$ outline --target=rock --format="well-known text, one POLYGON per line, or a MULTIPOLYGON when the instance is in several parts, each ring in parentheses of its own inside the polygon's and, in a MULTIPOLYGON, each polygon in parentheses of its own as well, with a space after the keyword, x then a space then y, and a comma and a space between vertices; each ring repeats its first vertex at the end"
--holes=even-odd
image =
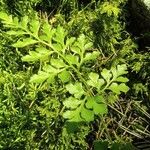
POLYGON ((139 48, 140 46, 142 49, 146 47, 150 47, 150 0, 129 0, 128 5, 128 15, 127 20, 129 24, 128 24, 127 28, 130 33, 135 37, 138 37, 139 41, 138 39, 139 48))
POLYGON ((150 8, 150 1, 149 0, 145 0, 143 1, 144 3, 148 8, 149 10, 150 8))
POLYGON ((133 34, 138 36, 144 33, 149 32, 150 32, 150 1, 148 0, 129 0, 129 8, 130 25, 132 29, 133 34))

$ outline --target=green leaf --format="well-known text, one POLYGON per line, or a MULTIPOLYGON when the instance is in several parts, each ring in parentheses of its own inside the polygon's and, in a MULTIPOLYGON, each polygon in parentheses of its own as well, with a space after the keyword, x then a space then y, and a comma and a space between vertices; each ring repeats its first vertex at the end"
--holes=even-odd
POLYGON ((81 116, 85 121, 90 122, 88 121, 93 121, 94 119, 94 115, 93 111, 87 109, 83 107, 81 111, 81 116))
POLYGON ((102 104, 94 103, 93 106, 93 110, 96 115, 101 114, 99 115, 107 114, 108 110, 107 109, 107 105, 106 104, 102 104))
MULTIPOLYGON (((67 110, 63 115, 67 120, 68 118, 70 122, 76 122, 87 121, 85 122, 93 121, 94 119, 94 114, 98 115, 102 115, 107 113, 108 112, 107 107, 107 105, 102 102, 104 102, 104 98, 101 96, 95 96, 93 97, 87 97, 87 99, 79 100, 75 98, 71 97, 64 101, 64 107, 65 105, 68 109, 70 108, 71 110, 67 110)), ((68 88, 69 88, 71 94, 74 93, 76 93, 74 89, 73 88, 69 86, 68 88)))
MULTIPOLYGON (((76 43, 75 41, 71 47, 71 51, 75 53, 75 54, 79 54, 80 57, 82 57, 82 55, 86 52, 84 51, 92 47, 93 43, 92 45, 92 42, 88 42, 84 34, 81 34, 76 41, 76 43)), ((87 60, 89 58, 88 56, 87 60)), ((93 56, 94 58, 94 55, 93 56)), ((86 62, 86 59, 85 60, 86 62)))
POLYGON ((30 50, 29 55, 27 55, 23 57, 22 56, 22 61, 31 62, 37 61, 41 60, 44 61, 48 60, 48 58, 53 52, 43 47, 38 47, 40 48, 36 48, 36 51, 31 51, 30 50))
POLYGON ((103 69, 101 73, 102 77, 108 82, 109 82, 112 76, 111 72, 109 71, 111 70, 103 69))
POLYGON ((122 75, 127 74, 127 70, 126 72, 127 68, 127 67, 124 63, 123 65, 118 65, 117 68, 117 74, 118 76, 122 75))
POLYGON ((75 53, 80 55, 81 51, 80 53, 80 48, 77 46, 73 45, 71 48, 71 51, 75 53))
POLYGON ((5 82, 5 78, 0 76, 0 84, 4 84, 5 82))
POLYGON ((80 114, 77 110, 77 113, 74 114, 74 117, 69 120, 69 122, 81 122, 86 121, 82 118, 81 118, 80 114))
POLYGON ((100 90, 101 88, 105 83, 106 82, 102 79, 100 79, 98 80, 97 89, 100 90))
MULTIPOLYGON (((74 111, 72 111, 68 110, 64 112, 63 115, 64 118, 69 119, 73 118, 76 114, 74 111)), ((78 115, 79 114, 77 114, 77 115, 78 115)))
POLYGON ((94 150, 108 150, 109 142, 108 141, 104 141, 98 140, 99 141, 94 141, 94 150))
POLYGON ((32 76, 30 80, 31 83, 43 83, 49 76, 49 74, 45 72, 41 71, 39 73, 32 76))
POLYGON ((99 78, 99 75, 96 73, 91 72, 89 75, 89 77, 93 82, 97 82, 99 78))
POLYGON ((110 94, 109 96, 108 94, 107 100, 108 98, 108 103, 112 104, 111 105, 115 103, 118 99, 118 96, 116 95, 110 94))
POLYGON ((5 21, 7 22, 5 23, 9 23, 13 21, 12 18, 12 16, 10 16, 6 13, 4 12, 0 12, 0 19, 1 19, 5 21))
POLYGON ((94 99, 96 103, 104 103, 105 101, 104 97, 101 95, 98 95, 94 96, 94 99))
POLYGON ((53 73, 48 75, 50 76, 47 78, 47 83, 49 83, 50 84, 54 82, 55 78, 56 75, 53 73))
POLYGON ((94 115, 92 111, 87 109, 83 107, 81 109, 80 107, 78 108, 74 111, 67 111, 69 112, 66 111, 68 116, 66 117, 70 117, 69 121, 72 122, 84 122, 82 121, 86 122, 85 121, 87 122, 95 120, 94 119, 94 115))
POLYGON ((73 109, 77 108, 82 102, 82 101, 77 99, 73 97, 70 97, 64 101, 63 104, 65 106, 68 108, 72 108, 73 109))
POLYGON ((120 90, 122 89, 120 89, 118 84, 117 83, 113 83, 109 86, 108 90, 109 89, 113 92, 119 95, 120 94, 120 90))
POLYGON ((73 42, 74 42, 76 38, 72 37, 71 38, 67 38, 66 43, 66 47, 71 46, 73 42))
POLYGON ((63 48, 64 46, 64 41, 66 34, 66 32, 64 28, 60 26, 58 26, 55 33, 55 36, 53 36, 53 40, 61 44, 62 46, 63 48))
POLYGON ((6 34, 11 35, 17 35, 15 36, 26 34, 26 32, 19 30, 21 31, 17 31, 9 30, 11 31, 7 31, 6 34))
POLYGON ((62 59, 51 59, 51 65, 57 68, 64 68, 66 65, 63 61, 62 59))
POLYGON ((102 6, 101 14, 105 13, 109 16, 113 15, 117 17, 120 11, 120 9, 114 5, 108 2, 105 2, 102 6))
POLYGON ((91 53, 86 53, 84 58, 83 61, 95 60, 98 56, 99 56, 100 52, 95 51, 91 53))
POLYGON ((111 147, 110 150, 138 150, 131 144, 133 143, 126 142, 128 143, 121 142, 123 143, 117 142, 113 142, 111 147))
POLYGON ((91 109, 93 109, 94 97, 87 97, 86 106, 86 108, 91 109))
POLYGON ((66 86, 67 91, 69 91, 69 93, 74 95, 76 99, 77 98, 79 98, 86 92, 83 90, 82 83, 76 82, 78 83, 73 84, 71 83, 67 85, 66 86))
POLYGON ((100 87, 106 82, 102 79, 99 79, 99 75, 96 73, 90 73, 89 76, 90 80, 87 81, 87 84, 98 89, 102 88, 100 87))
POLYGON ((0 19, 1 19, 3 24, 4 24, 5 27, 10 27, 14 26, 14 22, 13 21, 12 15, 8 15, 8 14, 4 12, 0 12, 0 19))
POLYGON ((85 51, 85 46, 86 42, 85 35, 83 34, 81 34, 78 38, 76 42, 71 46, 71 51, 73 51, 75 53, 79 54, 81 56, 85 51))
POLYGON ((45 65, 44 64, 43 69, 45 72, 56 74, 55 75, 63 71, 63 68, 62 70, 60 69, 54 68, 53 66, 49 65, 45 65))
POLYGON ((108 89, 109 89, 115 93, 119 95, 121 92, 120 91, 124 92, 125 94, 129 89, 129 87, 124 84, 126 83, 122 83, 119 85, 116 83, 112 83, 108 89))
POLYGON ((96 73, 91 72, 89 75, 90 80, 87 81, 87 84, 91 86, 96 87, 98 86, 98 83, 99 75, 96 73))
POLYGON ((53 43, 55 44, 52 44, 54 50, 57 51, 62 51, 63 48, 61 44, 57 43, 58 44, 53 43))
POLYGON ((44 55, 49 55, 53 53, 54 52, 44 47, 39 47, 37 48, 36 49, 36 50, 39 54, 44 55))
POLYGON ((30 29, 32 33, 33 31, 33 35, 37 37, 38 37, 39 27, 40 29, 40 23, 38 19, 32 19, 32 21, 30 23, 30 29))
POLYGON ((67 102, 65 100, 65 106, 72 108, 74 110, 68 110, 63 113, 63 117, 70 120, 67 121, 72 122, 76 122, 87 121, 85 122, 93 121, 94 119, 94 113, 92 111, 85 108, 84 107, 84 106, 80 104, 83 103, 83 102, 76 99, 72 99, 72 97, 70 102, 70 98, 67 102))
POLYGON ((84 49, 87 50, 91 48, 92 48, 93 44, 92 42, 89 42, 84 45, 84 49))
POLYGON ((39 41, 34 40, 30 38, 25 38, 27 39, 23 39, 23 41, 20 41, 20 40, 13 44, 12 46, 15 47, 20 48, 34 44, 38 42, 39 41))
POLYGON ((43 36, 40 36, 40 39, 44 40, 51 43, 51 40, 53 36, 56 31, 56 29, 52 29, 52 27, 48 22, 47 20, 46 20, 43 25, 42 30, 44 34, 43 36))
POLYGON ((13 23, 17 26, 19 25, 19 21, 18 17, 14 17, 13 19, 13 23))
POLYGON ((81 34, 78 38, 76 45, 79 47, 81 51, 85 51, 84 47, 86 43, 86 39, 84 34, 81 34))
POLYGON ((117 77, 119 78, 115 79, 115 81, 120 82, 128 82, 129 81, 128 78, 122 77, 117 77))
POLYGON ((93 110, 96 115, 100 114, 101 115, 106 114, 108 112, 107 107, 108 106, 104 103, 105 101, 105 100, 103 96, 98 96, 98 95, 94 97, 93 110))
POLYGON ((129 90, 129 87, 124 84, 126 83, 121 83, 119 86, 120 90, 125 93, 129 90))
POLYGON ((69 63, 69 64, 73 64, 78 65, 79 64, 78 60, 79 62, 79 57, 77 56, 71 55, 67 55, 65 56, 67 60, 69 63))
POLYGON ((63 113, 63 117, 70 120, 67 121, 72 122, 77 122, 86 121, 82 118, 81 117, 80 115, 81 107, 76 108, 78 109, 72 110, 67 110, 67 111, 63 113))
POLYGON ((22 19, 21 23, 20 23, 23 28, 27 29, 28 28, 27 24, 28 26, 28 16, 24 16, 22 19))
POLYGON ((34 51, 30 51, 29 53, 30 54, 22 57, 22 61, 29 62, 34 62, 39 60, 40 56, 40 54, 38 54, 38 53, 34 51))
POLYGON ((65 83, 70 81, 71 77, 70 73, 68 73, 70 72, 65 70, 63 71, 62 72, 58 74, 58 76, 61 80, 61 81, 65 83))
POLYGON ((104 103, 102 102, 104 102, 104 98, 101 96, 97 96, 93 97, 89 97, 87 98, 86 107, 89 109, 93 109, 94 113, 94 114, 98 115, 98 114, 102 115, 107 113, 108 112, 107 107, 108 106, 104 103))

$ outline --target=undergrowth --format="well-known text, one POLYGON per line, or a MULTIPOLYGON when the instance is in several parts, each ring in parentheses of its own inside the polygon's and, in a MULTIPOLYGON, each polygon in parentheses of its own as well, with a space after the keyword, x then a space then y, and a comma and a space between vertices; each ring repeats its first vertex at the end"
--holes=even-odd
POLYGON ((2 0, 0 16, 1 23, 0 40, 0 94, 0 149, 38 149, 57 149, 64 149, 68 150, 73 149, 110 149, 114 150, 125 149, 133 149, 131 142, 136 138, 150 137, 148 119, 150 119, 149 109, 149 53, 139 51, 137 46, 134 42, 130 35, 126 30, 126 26, 123 15, 124 6, 126 2, 121 0, 109 1, 108 0, 87 2, 74 0, 70 1, 59 1, 57 6, 54 1, 27 1, 22 5, 21 1, 14 1, 12 8, 4 0, 2 0))

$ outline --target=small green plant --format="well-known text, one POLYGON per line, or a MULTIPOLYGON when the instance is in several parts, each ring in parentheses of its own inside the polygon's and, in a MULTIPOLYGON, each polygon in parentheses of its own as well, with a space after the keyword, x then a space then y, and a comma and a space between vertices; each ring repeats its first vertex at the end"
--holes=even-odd
POLYGON ((14 37, 18 37, 19 40, 11 45, 16 48, 20 48, 29 47, 29 54, 22 57, 22 62, 27 62, 33 64, 39 64, 39 68, 36 73, 32 75, 29 82, 31 84, 36 86, 38 91, 47 90, 51 87, 51 91, 53 88, 59 93, 55 95, 56 101, 60 99, 63 104, 63 108, 60 112, 64 118, 71 122, 80 122, 84 121, 88 122, 94 120, 94 115, 102 115, 107 114, 108 110, 108 105, 112 105, 118 98, 118 97, 122 92, 126 93, 129 89, 125 83, 129 80, 123 75, 127 74, 127 69, 126 65, 119 65, 111 67, 109 70, 105 68, 100 72, 94 68, 95 62, 100 56, 100 51, 92 49, 92 43, 82 34, 77 38, 69 37, 67 31, 61 26, 54 27, 48 23, 48 20, 41 21, 37 18, 31 20, 26 16, 19 20, 10 16, 5 13, 1 12, 0 14, 0 18, 5 27, 9 29, 6 33, 14 37))
MULTIPOLYGON (((0 0, 0 18, 0 101, 0 149, 33 149, 56 150, 63 149, 67 150, 78 149, 134 149, 129 143, 136 138, 142 138, 149 136, 148 119, 150 116, 148 112, 149 108, 149 85, 150 81, 149 74, 149 48, 142 49, 145 45, 145 37, 149 36, 147 32, 139 40, 140 42, 138 50, 133 40, 134 37, 129 34, 126 29, 126 25, 131 25, 131 33, 137 33, 141 35, 140 30, 133 29, 131 24, 136 20, 128 11, 127 0, 117 0, 113 1, 107 0, 103 1, 99 0, 89 0, 85 1, 81 0, 23 0, 12 0, 11 6, 9 0, 0 0), (130 16, 129 23, 125 22, 125 13, 130 16), (130 81, 127 87, 128 78, 130 81), (126 71, 128 66, 129 73, 126 71), (144 42, 141 47, 141 41, 144 42), (36 17, 37 13, 40 17, 36 17)), ((136 11, 138 7, 134 7, 136 11)))

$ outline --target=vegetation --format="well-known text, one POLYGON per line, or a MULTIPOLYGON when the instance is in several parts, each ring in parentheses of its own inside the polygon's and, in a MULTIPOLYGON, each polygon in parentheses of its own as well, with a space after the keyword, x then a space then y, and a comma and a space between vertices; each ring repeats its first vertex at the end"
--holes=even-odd
POLYGON ((0 117, 0 149, 6 150, 8 149, 15 150, 19 149, 30 150, 30 149, 37 150, 75 150, 73 149, 105 150, 109 149, 114 150, 131 150, 135 149, 132 143, 135 139, 140 139, 150 137, 150 131, 149 122, 150 116, 149 112, 150 104, 150 79, 149 75, 150 71, 150 53, 147 45, 141 45, 141 41, 136 40, 144 38, 139 34, 134 34, 136 31, 131 32, 134 27, 133 20, 129 17, 129 3, 124 0, 93 0, 89 1, 77 0, 50 0, 24 0, 24 3, 20 0, 13 0, 12 5, 8 5, 8 0, 1 0, 0 3, 0 40, 0 117))

